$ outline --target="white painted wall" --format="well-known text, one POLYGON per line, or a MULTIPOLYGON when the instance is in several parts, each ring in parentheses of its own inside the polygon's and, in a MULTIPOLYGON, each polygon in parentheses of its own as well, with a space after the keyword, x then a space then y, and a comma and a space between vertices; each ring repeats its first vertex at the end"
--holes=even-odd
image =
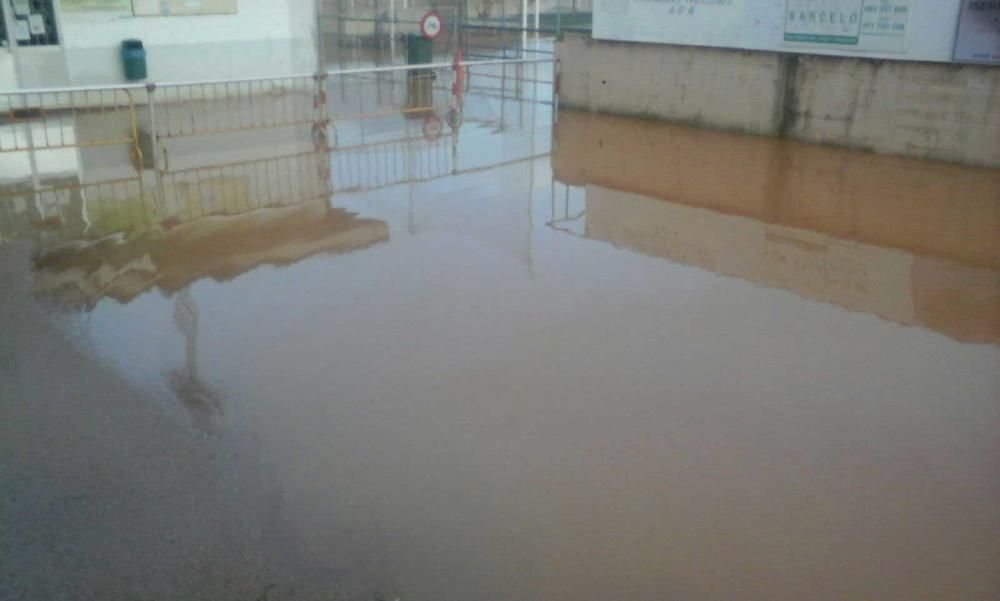
POLYGON ((17 83, 16 72, 14 66, 14 60, 11 52, 7 49, 0 48, 0 90, 13 89, 17 87, 17 83))
MULTIPOLYGON (((906 43, 893 50, 884 50, 873 36, 859 47, 785 42, 786 0, 702 0, 697 3, 674 0, 594 0, 594 39, 661 43, 844 56, 860 56, 904 60, 951 62, 961 2, 955 0, 890 0, 901 6, 908 4, 909 14, 906 43), (682 6, 695 8, 695 13, 678 16, 669 12, 682 6)), ((811 0, 811 5, 819 7, 855 2, 859 0, 811 0)))
POLYGON ((64 52, 62 48, 58 46, 19 47, 15 60, 20 64, 14 67, 19 76, 19 88, 34 88, 50 86, 64 86, 69 82, 64 52))
POLYGON ((66 79, 63 83, 53 76, 51 85, 67 84, 80 85, 124 82, 120 57, 120 42, 129 38, 141 38, 146 48, 150 81, 160 82, 308 73, 316 69, 314 0, 239 0, 238 14, 228 15, 133 17, 130 11, 106 11, 60 12, 66 79))

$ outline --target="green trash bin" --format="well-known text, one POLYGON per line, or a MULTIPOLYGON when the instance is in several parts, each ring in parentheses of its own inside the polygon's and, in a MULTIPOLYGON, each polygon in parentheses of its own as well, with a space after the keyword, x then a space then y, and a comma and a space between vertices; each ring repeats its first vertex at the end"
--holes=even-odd
MULTIPOLYGON (((427 111, 432 109, 434 72, 430 69, 422 68, 412 68, 407 70, 407 93, 404 107, 409 111, 407 115, 415 118, 419 117, 416 111, 427 111)), ((432 63, 433 57, 433 41, 415 33, 407 33, 406 38, 406 56, 407 64, 415 66, 432 63)))
POLYGON ((147 75, 147 67, 146 54, 141 40, 135 39, 127 39, 122 42, 121 53, 123 67, 126 80, 131 81, 136 81, 146 79, 147 75))
POLYGON ((408 65, 428 64, 432 62, 433 58, 433 41, 415 33, 408 33, 406 36, 406 56, 408 65))

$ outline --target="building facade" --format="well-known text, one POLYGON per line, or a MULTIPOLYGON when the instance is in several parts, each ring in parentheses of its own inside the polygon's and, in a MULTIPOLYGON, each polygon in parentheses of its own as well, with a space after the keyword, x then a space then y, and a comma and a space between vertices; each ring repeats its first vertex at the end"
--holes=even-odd
POLYGON ((161 82, 224 79, 254 76, 277 76, 314 72, 317 66, 315 0, 0 0, 4 12, 0 24, 0 90, 112 84, 126 81, 120 51, 122 40, 141 39, 147 55, 149 81, 161 82))

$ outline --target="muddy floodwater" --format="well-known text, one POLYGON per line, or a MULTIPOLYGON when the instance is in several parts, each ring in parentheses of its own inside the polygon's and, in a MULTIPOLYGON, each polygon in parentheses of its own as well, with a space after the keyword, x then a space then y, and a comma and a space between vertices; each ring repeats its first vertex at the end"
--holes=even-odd
POLYGON ((840 600, 985 600, 1000 598, 1000 172, 563 111, 558 118, 501 102, 467 110, 463 124, 393 117, 340 127, 332 151, 317 150, 310 131, 177 140, 163 204, 151 208, 126 156, 98 148, 81 157, 72 178, 53 166, 45 195, 8 181, 0 212, 0 599, 334 599, 375 601, 840 600), (125 190, 87 184, 88 169, 125 190))

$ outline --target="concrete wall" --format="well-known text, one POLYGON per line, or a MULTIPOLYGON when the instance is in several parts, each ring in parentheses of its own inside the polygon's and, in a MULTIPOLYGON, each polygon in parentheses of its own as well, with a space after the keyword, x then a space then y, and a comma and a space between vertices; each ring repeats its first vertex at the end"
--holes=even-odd
POLYGON ((556 47, 562 70, 561 105, 590 111, 655 118, 691 125, 790 138, 892 154, 986 166, 1000 166, 1000 69, 984 66, 902 62, 641 43, 597 41, 580 36, 569 36, 556 47))

